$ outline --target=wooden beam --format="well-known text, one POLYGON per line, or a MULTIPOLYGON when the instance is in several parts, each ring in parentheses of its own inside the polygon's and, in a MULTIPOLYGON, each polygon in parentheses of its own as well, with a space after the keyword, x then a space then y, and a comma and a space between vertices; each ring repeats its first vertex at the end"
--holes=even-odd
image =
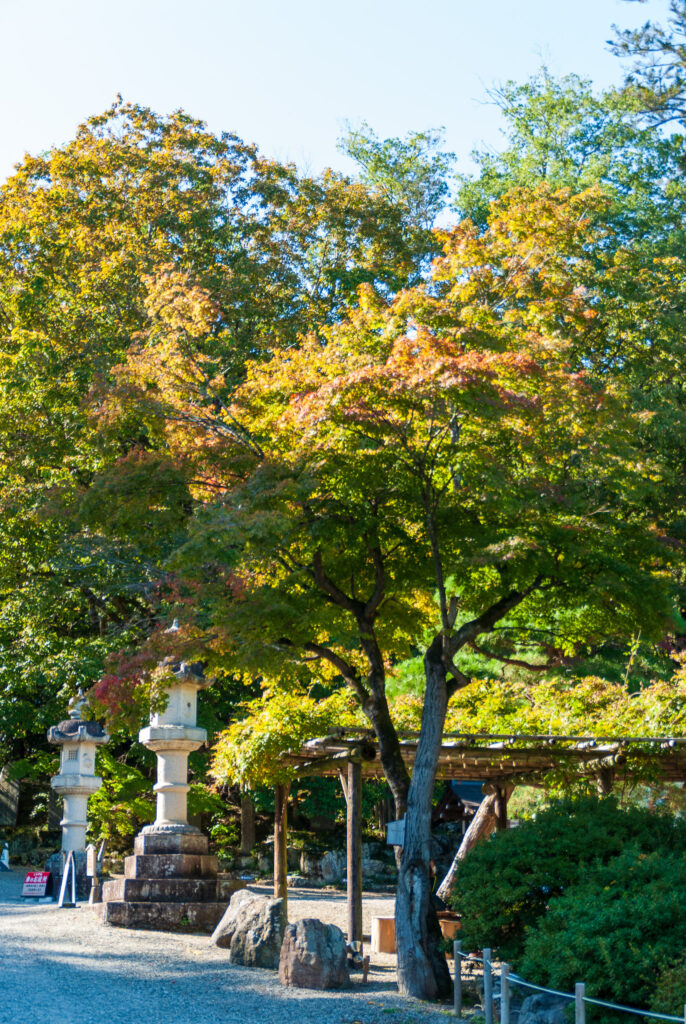
POLYGON ((283 784, 275 787, 274 852, 274 898, 282 898, 287 905, 287 803, 290 784, 283 784))
POLYGON ((347 782, 347 833, 346 837, 347 853, 347 896, 348 942, 359 943, 359 951, 362 952, 363 933, 362 926, 362 808, 361 800, 362 792, 362 771, 360 762, 352 761, 348 763, 347 782))

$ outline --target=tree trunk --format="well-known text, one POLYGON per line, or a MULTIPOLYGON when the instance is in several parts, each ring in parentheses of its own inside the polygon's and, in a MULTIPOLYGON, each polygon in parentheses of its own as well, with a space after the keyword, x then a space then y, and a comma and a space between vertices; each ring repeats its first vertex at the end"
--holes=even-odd
POLYGON ((433 647, 425 655, 426 689, 420 734, 407 802, 404 839, 398 882, 396 904, 396 940, 398 959, 398 989, 403 994, 426 1000, 446 999, 451 993, 451 979, 444 954, 439 951, 441 933, 431 899, 430 852, 432 795, 447 706, 446 672, 433 647))
POLYGON ((251 852, 255 845, 256 840, 255 829, 255 815, 254 806, 249 793, 245 792, 241 794, 241 843, 240 848, 241 854, 247 855, 251 852))
POLYGON ((388 783, 394 800, 397 818, 401 818, 405 812, 410 781, 408 769, 402 757, 399 739, 391 718, 385 694, 377 692, 363 706, 363 710, 374 730, 379 744, 379 754, 385 778, 388 783))
MULTIPOLYGON (((496 829, 498 822, 499 796, 497 791, 485 797, 480 805, 469 827, 465 833, 448 872, 437 890, 436 894, 442 901, 447 902, 452 890, 460 863, 480 840, 486 838, 496 829)), ((512 787, 506 787, 504 791, 504 797, 506 801, 512 791, 512 787)))

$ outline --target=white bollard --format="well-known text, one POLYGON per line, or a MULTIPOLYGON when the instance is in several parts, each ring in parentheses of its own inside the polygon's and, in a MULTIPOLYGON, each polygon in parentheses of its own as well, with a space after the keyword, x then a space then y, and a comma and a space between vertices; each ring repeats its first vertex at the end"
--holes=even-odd
POLYGON ((455 940, 453 945, 454 965, 454 1015, 459 1018, 462 1016, 462 959, 461 955, 462 949, 462 942, 459 940, 455 940))
POLYGON ((506 963, 502 963, 501 965, 500 980, 501 978, 500 1024, 510 1024, 510 992, 509 979, 510 965, 506 963))
POLYGON ((493 1024, 493 994, 492 979, 491 952, 491 948, 483 948, 483 972, 484 994, 484 1004, 485 1024, 493 1024))
POLYGON ((585 1005, 584 1001, 585 995, 585 983, 579 981, 575 986, 575 1024, 585 1024, 585 1005))

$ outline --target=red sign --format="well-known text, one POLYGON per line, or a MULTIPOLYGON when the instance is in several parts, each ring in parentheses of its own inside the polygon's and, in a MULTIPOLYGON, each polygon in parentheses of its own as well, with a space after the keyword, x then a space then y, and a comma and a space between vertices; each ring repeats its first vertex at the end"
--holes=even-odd
POLYGON ((45 897, 51 875, 49 871, 36 871, 34 872, 28 872, 25 877, 22 890, 22 896, 39 897, 45 897))

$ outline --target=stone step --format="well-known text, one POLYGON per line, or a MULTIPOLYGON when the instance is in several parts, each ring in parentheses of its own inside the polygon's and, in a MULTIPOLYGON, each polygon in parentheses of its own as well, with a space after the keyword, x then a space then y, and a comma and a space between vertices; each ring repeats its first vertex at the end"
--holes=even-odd
POLYGON ((93 905, 93 909, 103 923, 115 926, 156 931, 170 931, 211 934, 227 909, 225 902, 141 902, 111 901, 93 905))
POLYGON ((102 883, 102 901, 153 902, 213 902, 218 900, 218 881, 213 878, 178 878, 173 877, 157 879, 137 878, 122 878, 102 883))
POLYGON ((197 854, 207 854, 209 840, 203 833, 183 832, 153 832, 147 833, 143 832, 134 839, 134 854, 161 854, 174 853, 197 854))
POLYGON ((218 870, 218 861, 216 856, 212 855, 189 854, 183 853, 168 853, 164 854, 136 854, 125 858, 124 871, 126 878, 149 879, 180 878, 216 878, 218 870))

